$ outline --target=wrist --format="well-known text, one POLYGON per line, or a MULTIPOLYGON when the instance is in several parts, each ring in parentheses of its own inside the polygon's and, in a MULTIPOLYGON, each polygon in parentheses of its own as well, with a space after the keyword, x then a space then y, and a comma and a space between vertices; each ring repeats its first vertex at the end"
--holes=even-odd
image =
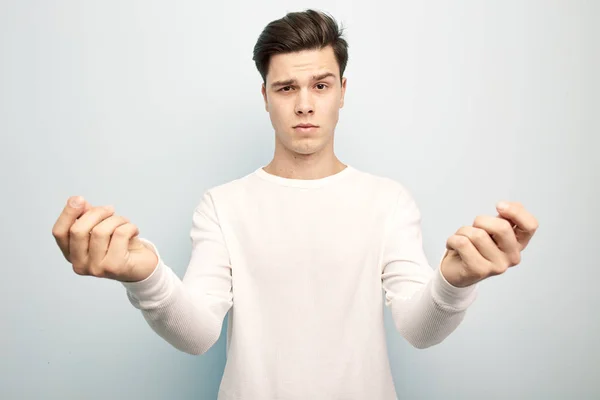
POLYGON ((141 239, 140 242, 144 249, 136 260, 136 266, 131 269, 126 275, 122 276, 119 280, 124 283, 141 282, 147 280, 157 269, 159 262, 159 256, 155 247, 148 241, 141 239))
POLYGON ((440 267, 440 272, 443 278, 451 285, 457 288, 464 288, 476 283, 473 279, 469 279, 466 275, 463 270, 452 268, 447 265, 442 263, 440 267))
POLYGON ((475 298, 477 295, 477 285, 472 285, 465 287, 457 287, 448 282, 442 273, 442 269, 438 268, 432 282, 432 295, 437 303, 443 307, 447 307, 453 310, 462 310, 467 308, 475 298))

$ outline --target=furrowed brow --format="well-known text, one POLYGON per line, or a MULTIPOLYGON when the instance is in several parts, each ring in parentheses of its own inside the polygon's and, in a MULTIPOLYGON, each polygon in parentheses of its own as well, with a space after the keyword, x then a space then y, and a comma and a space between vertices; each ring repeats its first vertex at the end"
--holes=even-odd
POLYGON ((313 76, 313 80, 316 81, 325 79, 329 77, 337 78, 336 77, 335 73, 327 72, 322 74, 313 76))
POLYGON ((273 82, 271 85, 272 88, 282 86, 288 86, 292 85, 296 83, 296 80, 294 79, 287 79, 289 80, 279 81, 273 82))
MULTIPOLYGON (((296 79, 287 79, 289 80, 276 81, 271 84, 271 88, 279 87, 284 86, 290 86, 297 83, 296 79)), ((318 75, 314 75, 312 78, 313 81, 317 81, 325 79, 331 77, 336 78, 336 74, 329 72, 328 72, 318 75)))

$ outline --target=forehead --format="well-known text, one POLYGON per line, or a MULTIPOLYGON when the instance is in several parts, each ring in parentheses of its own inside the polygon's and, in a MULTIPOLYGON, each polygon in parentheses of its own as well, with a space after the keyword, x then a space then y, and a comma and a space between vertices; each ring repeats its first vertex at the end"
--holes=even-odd
POLYGON ((306 50, 298 52, 279 54, 272 56, 270 60, 267 76, 267 81, 271 82, 294 77, 299 79, 310 76, 318 72, 331 72, 339 76, 339 69, 332 46, 328 46, 322 49, 306 50))

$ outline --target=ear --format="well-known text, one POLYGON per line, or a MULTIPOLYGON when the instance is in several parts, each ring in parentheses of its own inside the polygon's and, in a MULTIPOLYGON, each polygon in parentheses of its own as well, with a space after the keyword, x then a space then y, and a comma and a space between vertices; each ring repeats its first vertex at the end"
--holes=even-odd
POLYGON ((263 82, 261 89, 261 91, 265 105, 265 109, 268 113, 268 103, 266 91, 265 85, 263 82))
POLYGON ((343 77, 342 79, 341 90, 340 109, 343 108, 344 104, 344 97, 345 95, 347 78, 343 77))

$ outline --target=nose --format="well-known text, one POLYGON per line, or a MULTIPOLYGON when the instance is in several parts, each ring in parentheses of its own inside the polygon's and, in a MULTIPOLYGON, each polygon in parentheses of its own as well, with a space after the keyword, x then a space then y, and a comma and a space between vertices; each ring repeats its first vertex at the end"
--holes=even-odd
POLYGON ((298 115, 309 115, 314 113, 314 106, 311 98, 309 94, 304 90, 300 90, 297 96, 295 108, 295 113, 298 115))

